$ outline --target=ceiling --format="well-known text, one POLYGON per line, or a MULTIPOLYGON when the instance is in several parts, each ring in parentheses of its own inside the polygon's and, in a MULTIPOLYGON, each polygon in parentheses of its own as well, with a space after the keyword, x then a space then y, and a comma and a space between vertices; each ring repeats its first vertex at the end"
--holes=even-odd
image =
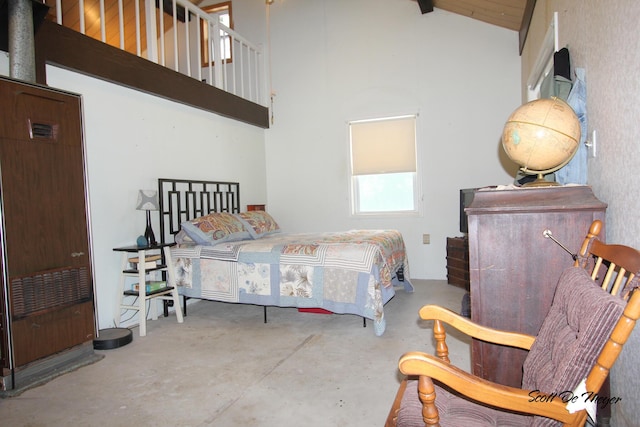
POLYGON ((485 22, 515 31, 519 31, 523 20, 527 0, 433 0, 433 6, 437 8, 485 22))
POLYGON ((522 51, 535 5, 535 0, 423 0, 427 3, 430 1, 434 7, 481 21, 518 32, 519 38, 520 51, 522 51))

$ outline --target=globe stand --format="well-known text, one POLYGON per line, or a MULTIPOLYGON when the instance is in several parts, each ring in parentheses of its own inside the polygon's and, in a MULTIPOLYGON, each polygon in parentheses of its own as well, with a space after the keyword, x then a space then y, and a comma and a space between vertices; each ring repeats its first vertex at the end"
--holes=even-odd
POLYGON ((559 182, 553 181, 549 181, 545 179, 543 173, 539 173, 538 172, 537 177, 534 181, 528 182, 522 185, 522 187, 543 187, 560 186, 559 182))
POLYGON ((534 180, 521 185, 523 187, 545 187, 560 186, 562 185, 554 180, 550 181, 545 179, 544 176, 548 174, 552 173, 562 168, 568 164, 571 160, 575 154, 575 150, 568 159, 563 162, 555 167, 549 169, 543 170, 533 170, 523 167, 519 169, 526 175, 535 175, 538 177, 534 180))

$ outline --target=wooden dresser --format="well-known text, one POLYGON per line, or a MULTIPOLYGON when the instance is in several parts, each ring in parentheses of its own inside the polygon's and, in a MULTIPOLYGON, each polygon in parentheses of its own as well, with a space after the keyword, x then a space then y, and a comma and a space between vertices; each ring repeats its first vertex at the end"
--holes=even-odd
MULTIPOLYGON (((578 250, 593 220, 600 219, 604 224, 606 204, 598 200, 589 186, 561 186, 555 187, 480 190, 476 192, 472 204, 466 209, 468 223, 471 312, 472 320, 487 326, 536 335, 551 304, 557 281, 562 271, 573 264, 571 256, 549 238, 544 237, 543 232, 547 229, 552 230, 553 236, 574 253, 578 250)), ((520 387, 522 378, 522 365, 527 353, 523 350, 502 347, 474 340, 472 344, 472 368, 475 375, 506 385, 520 387)))

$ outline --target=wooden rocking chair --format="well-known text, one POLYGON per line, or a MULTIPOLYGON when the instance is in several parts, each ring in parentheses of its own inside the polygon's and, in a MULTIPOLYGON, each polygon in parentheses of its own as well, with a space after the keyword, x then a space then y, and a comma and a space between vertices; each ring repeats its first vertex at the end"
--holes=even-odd
MULTIPOLYGON (((602 228, 601 220, 595 220, 592 224, 579 252, 574 264, 591 271, 591 278, 601 284, 601 288, 613 295, 618 295, 621 286, 634 280, 635 276, 640 270, 640 257, 637 250, 627 246, 602 243, 598 238, 602 228)), ((626 293, 621 296, 624 300, 628 300, 630 290, 627 286, 626 293)))
MULTIPOLYGON (((640 269, 640 252, 627 246, 604 244, 596 238, 602 227, 601 221, 594 221, 573 266, 564 271, 559 280, 552 305, 537 337, 483 327, 447 309, 432 305, 424 306, 418 313, 423 320, 434 320, 434 336, 436 343, 436 357, 420 352, 408 352, 400 358, 399 369, 407 377, 401 384, 386 422, 385 427, 434 426, 472 427, 477 426, 584 426, 588 415, 585 408, 569 413, 566 400, 581 402, 594 400, 640 316, 640 291, 636 291, 640 269), (530 350, 523 368, 523 381, 521 389, 497 384, 472 375, 450 364, 444 322, 466 334, 483 341, 530 350), (578 384, 584 385, 586 392, 576 392, 578 384)), ((614 403, 614 401, 603 402, 604 396, 598 396, 597 404, 614 403)))

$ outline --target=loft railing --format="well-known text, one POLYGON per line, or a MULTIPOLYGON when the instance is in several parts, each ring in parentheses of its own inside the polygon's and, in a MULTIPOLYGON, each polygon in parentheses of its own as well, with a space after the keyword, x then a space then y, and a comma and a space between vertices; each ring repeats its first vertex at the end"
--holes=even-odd
POLYGON ((266 71, 262 49, 250 42, 232 29, 220 23, 216 16, 211 16, 186 0, 43 0, 50 7, 49 19, 83 34, 161 65, 260 105, 267 106, 266 71))

